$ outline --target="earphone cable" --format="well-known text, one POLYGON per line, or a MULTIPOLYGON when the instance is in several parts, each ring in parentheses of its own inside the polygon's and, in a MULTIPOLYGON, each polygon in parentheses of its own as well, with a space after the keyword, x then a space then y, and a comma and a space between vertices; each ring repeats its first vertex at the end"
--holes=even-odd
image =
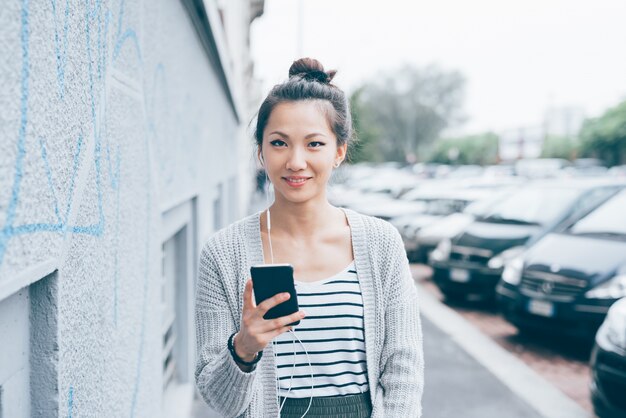
MULTIPOLYGON (((312 404, 314 387, 314 380, 312 364, 307 349, 293 330, 288 331, 296 338, 293 341, 293 346, 294 350, 293 357, 293 364, 291 376, 289 382, 289 388, 286 395, 288 395, 292 389, 294 376, 296 365, 296 355, 295 340, 297 339, 304 351, 308 362, 311 375, 311 389, 309 403, 307 408, 301 418, 304 418, 310 409, 312 404)), ((274 260, 273 249, 271 241, 271 220, 269 198, 269 190, 270 182, 266 170, 268 189, 266 194, 267 212, 267 222, 268 240, 270 251, 271 263, 274 264, 274 260)), ((273 351, 275 363, 277 363, 276 346, 275 341, 272 340, 273 351)), ((287 396, 285 396, 279 408, 279 415, 282 410, 287 399, 287 396)), ((276 382, 276 392, 279 393, 280 385, 277 377, 276 382)))

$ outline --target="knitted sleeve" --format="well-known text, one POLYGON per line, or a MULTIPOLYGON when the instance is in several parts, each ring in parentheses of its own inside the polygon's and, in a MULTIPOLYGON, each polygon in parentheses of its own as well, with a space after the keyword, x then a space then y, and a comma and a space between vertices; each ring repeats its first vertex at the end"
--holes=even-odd
POLYGON ((208 405, 221 415, 227 417, 234 417, 242 414, 249 405, 253 397, 256 371, 244 372, 236 365, 227 347, 227 341, 230 335, 236 331, 233 317, 228 305, 223 283, 211 252, 209 243, 206 243, 201 253, 195 301, 195 312, 197 347, 197 358, 195 374, 196 385, 208 405))
POLYGON ((383 262, 388 265, 388 275, 385 279, 386 290, 385 295, 386 302, 385 315, 385 336, 381 359, 381 373, 380 382, 384 390, 383 404, 384 408, 384 416, 396 417, 420 417, 422 408, 421 403, 424 381, 424 365, 422 343, 422 332, 417 293, 402 240, 396 228, 391 228, 390 234, 392 235, 389 258, 383 262))

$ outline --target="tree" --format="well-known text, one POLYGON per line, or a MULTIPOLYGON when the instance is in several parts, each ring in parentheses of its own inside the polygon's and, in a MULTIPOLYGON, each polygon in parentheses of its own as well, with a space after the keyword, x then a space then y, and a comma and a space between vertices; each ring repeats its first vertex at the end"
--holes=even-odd
POLYGON ((433 151, 429 158, 430 162, 450 164, 478 164, 480 165, 493 164, 497 162, 498 147, 498 136, 493 133, 490 132, 481 134, 455 138, 450 138, 440 139, 435 142, 433 151))
POLYGON ((548 158, 561 158, 571 160, 577 157, 579 145, 577 141, 573 138, 565 136, 547 136, 544 141, 542 147, 541 157, 548 158))
POLYGON ((380 133, 377 126, 373 126, 367 122, 372 117, 368 113, 370 108, 363 104, 362 94, 363 92, 363 86, 352 93, 350 97, 350 103, 353 120, 353 124, 357 139, 353 146, 349 147, 349 161, 353 163, 364 161, 371 161, 380 162, 382 161, 376 151, 376 139, 380 137, 380 133))
POLYGON ((608 110, 600 117, 586 120, 583 125, 580 132, 581 146, 581 155, 586 156, 597 157, 611 165, 614 165, 626 163, 626 100, 618 105, 608 110))
POLYGON ((465 80, 457 71, 446 72, 435 66, 430 66, 420 69, 409 66, 404 67, 365 83, 354 92, 351 97, 352 108, 357 134, 363 142, 356 157, 376 161, 406 161, 407 157, 418 154, 427 145, 436 139, 444 128, 455 125, 464 119, 461 113, 465 80))

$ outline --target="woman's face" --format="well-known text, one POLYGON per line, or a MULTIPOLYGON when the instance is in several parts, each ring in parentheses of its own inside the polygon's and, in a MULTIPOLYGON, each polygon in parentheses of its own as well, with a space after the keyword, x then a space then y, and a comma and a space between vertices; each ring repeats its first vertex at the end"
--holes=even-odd
POLYGON ((275 106, 271 113, 263 133, 263 140, 260 152, 264 160, 264 166, 273 185, 277 199, 283 198, 294 203, 301 203, 314 198, 325 197, 326 186, 335 164, 344 160, 347 144, 338 147, 336 138, 319 103, 314 101, 297 101, 295 102, 284 102, 275 106))

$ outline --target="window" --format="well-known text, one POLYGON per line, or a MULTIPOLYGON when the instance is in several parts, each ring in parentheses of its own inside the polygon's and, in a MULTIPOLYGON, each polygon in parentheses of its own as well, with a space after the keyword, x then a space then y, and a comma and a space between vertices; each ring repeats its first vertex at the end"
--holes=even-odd
POLYGON ((218 184, 216 194, 213 203, 214 230, 215 231, 219 230, 222 226, 223 220, 223 189, 222 184, 218 184))
POLYGON ((195 271, 194 264, 196 248, 194 244, 195 236, 195 199, 191 199, 163 213, 162 218, 161 297, 161 342, 163 389, 163 416, 175 416, 186 402, 190 402, 193 397, 193 375, 195 359, 195 342, 193 311, 194 281, 195 271))
POLYGON ((237 212, 238 202, 237 177, 231 177, 228 181, 228 190, 229 198, 228 196, 229 204, 228 210, 229 218, 229 222, 233 222, 237 220, 238 216, 238 210, 237 212))
POLYGON ((58 358, 55 354, 58 349, 57 324, 58 309, 57 292, 57 274, 53 273, 43 278, 35 281, 0 301, 0 336, 11 344, 0 344, 0 417, 18 418, 31 416, 31 410, 41 412, 46 416, 58 416, 58 405, 55 400, 58 396, 58 388, 56 384, 58 380, 57 365, 58 358))
POLYGON ((176 311, 176 277, 177 241, 181 232, 178 232, 175 236, 166 241, 162 246, 162 274, 163 278, 162 287, 162 310, 163 360, 163 384, 165 389, 173 379, 176 367, 176 362, 174 356, 174 346, 176 342, 176 331, 175 327, 176 311))

